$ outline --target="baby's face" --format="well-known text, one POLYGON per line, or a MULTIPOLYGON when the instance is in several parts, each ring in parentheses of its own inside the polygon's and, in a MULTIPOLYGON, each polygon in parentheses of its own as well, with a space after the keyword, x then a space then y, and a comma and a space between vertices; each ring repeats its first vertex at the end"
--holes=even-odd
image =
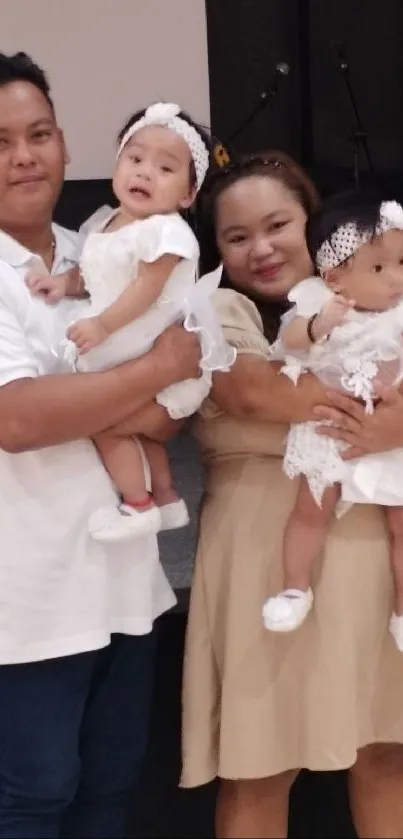
POLYGON ((361 246, 353 256, 337 268, 330 271, 326 279, 327 284, 335 291, 354 301, 357 308, 372 311, 382 311, 392 308, 403 299, 403 231, 392 230, 374 238, 371 242, 361 246))
POLYGON ((114 192, 124 212, 133 219, 140 219, 156 214, 165 214, 189 207, 195 196, 196 188, 191 186, 190 174, 192 158, 188 144, 177 134, 165 126, 153 126, 142 127, 132 137, 122 151, 117 162, 113 182, 114 192))

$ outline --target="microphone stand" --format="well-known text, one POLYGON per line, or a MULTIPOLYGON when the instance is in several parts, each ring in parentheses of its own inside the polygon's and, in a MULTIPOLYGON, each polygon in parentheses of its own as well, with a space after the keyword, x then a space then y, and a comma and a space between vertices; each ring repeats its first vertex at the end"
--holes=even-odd
POLYGON ((276 75, 274 80, 270 87, 261 92, 258 102, 246 117, 228 137, 225 141, 225 145, 230 146, 234 140, 246 127, 250 125, 255 118, 265 107, 270 106, 272 107, 278 91, 279 81, 280 77, 288 75, 289 70, 288 65, 285 65, 286 69, 285 71, 276 68, 276 75))
POLYGON ((348 137, 353 147, 353 177, 356 188, 360 187, 361 178, 360 165, 360 153, 362 151, 366 159, 369 171, 374 179, 376 179, 376 174, 369 149, 368 142, 368 134, 363 125, 359 112, 351 80, 349 66, 347 62, 342 44, 335 41, 332 45, 335 49, 338 56, 339 62, 338 66, 344 78, 348 97, 352 108, 355 124, 353 128, 348 129, 348 137))

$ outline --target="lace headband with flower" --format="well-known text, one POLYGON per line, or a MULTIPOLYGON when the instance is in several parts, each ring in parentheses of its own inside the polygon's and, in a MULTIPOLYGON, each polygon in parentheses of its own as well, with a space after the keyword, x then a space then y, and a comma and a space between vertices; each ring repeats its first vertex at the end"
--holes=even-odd
POLYGON ((360 231, 353 221, 339 227, 328 239, 323 242, 316 255, 316 263, 319 273, 323 276, 325 272, 340 265, 350 257, 364 244, 368 243, 374 237, 394 229, 403 230, 403 207, 394 200, 381 203, 378 223, 373 231, 360 231))
POLYGON ((159 125, 169 128, 180 136, 187 144, 191 153, 195 168, 197 185, 197 189, 200 190, 206 175, 209 165, 209 152, 200 135, 195 128, 179 116, 180 108, 178 105, 170 103, 157 103, 148 107, 143 117, 136 121, 125 133, 118 148, 117 159, 128 142, 138 130, 146 126, 159 125))

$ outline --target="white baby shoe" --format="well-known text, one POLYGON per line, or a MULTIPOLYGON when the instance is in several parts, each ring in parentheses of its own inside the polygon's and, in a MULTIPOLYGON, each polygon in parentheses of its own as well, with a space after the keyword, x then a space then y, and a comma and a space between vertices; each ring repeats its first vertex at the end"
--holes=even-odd
POLYGON ((159 507, 161 522, 160 530, 167 531, 182 528, 189 524, 190 519, 187 507, 185 502, 182 498, 176 501, 159 507))
POLYGON ((118 507, 105 507, 96 511, 89 519, 89 532, 94 540, 106 543, 115 543, 123 541, 134 540, 159 531, 161 527, 161 515, 158 507, 151 504, 149 508, 140 512, 130 505, 123 504, 118 507))
POLYGON ((403 652, 403 616, 398 616, 393 612, 389 624, 389 630, 393 637, 395 641, 396 645, 400 652, 403 652))
POLYGON ((262 613, 263 617, 263 621, 266 629, 276 632, 289 632, 295 630, 302 624, 312 607, 313 601, 313 593, 311 587, 306 591, 295 589, 286 589, 274 597, 268 598, 264 604, 262 613))

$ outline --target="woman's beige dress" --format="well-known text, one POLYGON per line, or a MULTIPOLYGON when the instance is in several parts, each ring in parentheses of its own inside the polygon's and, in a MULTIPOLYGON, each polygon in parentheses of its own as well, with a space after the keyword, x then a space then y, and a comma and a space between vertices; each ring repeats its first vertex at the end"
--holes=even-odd
MULTIPOLYGON (((207 402, 195 428, 204 455, 207 485, 202 514, 186 646, 183 698, 183 787, 202 785, 217 776, 229 779, 251 779, 274 775, 288 769, 337 770, 354 764, 358 748, 374 742, 403 742, 403 655, 397 651, 387 630, 391 604, 391 578, 388 562, 388 539, 382 510, 371 506, 355 506, 331 527, 324 556, 316 572, 314 608, 303 626, 294 633, 282 635, 268 632, 262 625, 261 612, 264 599, 281 588, 282 540, 284 528, 295 498, 296 484, 288 480, 282 472, 282 455, 287 428, 282 425, 236 421, 207 402)), ((230 290, 219 290, 217 300, 227 338, 241 352, 268 358, 268 349, 257 308, 246 298, 230 290)))

